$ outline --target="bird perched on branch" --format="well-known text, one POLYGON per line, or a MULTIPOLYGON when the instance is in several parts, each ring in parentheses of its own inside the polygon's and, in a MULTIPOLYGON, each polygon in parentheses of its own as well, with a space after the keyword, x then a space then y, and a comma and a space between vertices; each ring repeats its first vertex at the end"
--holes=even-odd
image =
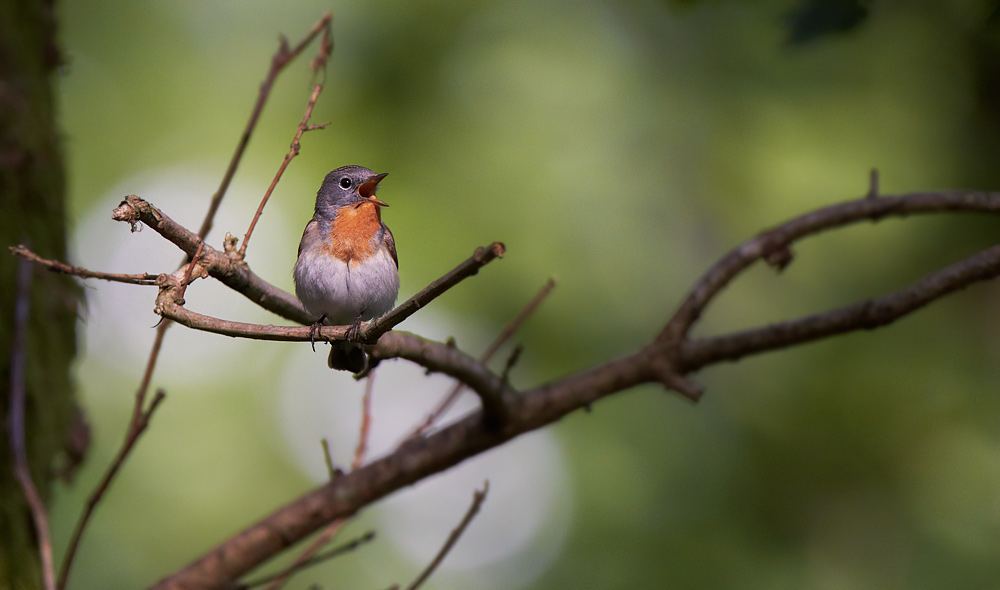
POLYGON ((359 334, 361 322, 377 318, 393 308, 399 289, 398 262, 393 234, 381 219, 381 208, 388 205, 375 196, 378 183, 386 176, 359 166, 344 166, 327 174, 317 194, 313 218, 307 224, 300 242, 294 272, 296 294, 309 312, 318 318, 311 331, 313 338, 324 322, 333 325, 351 325, 347 341, 333 343, 327 363, 332 368, 358 373, 364 369, 366 360, 362 346, 349 341, 359 334))

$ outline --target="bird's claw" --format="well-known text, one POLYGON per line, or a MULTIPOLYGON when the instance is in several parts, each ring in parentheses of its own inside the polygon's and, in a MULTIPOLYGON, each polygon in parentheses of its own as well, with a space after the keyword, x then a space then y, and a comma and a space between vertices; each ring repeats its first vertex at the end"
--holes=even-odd
POLYGON ((362 319, 360 315, 352 322, 345 334, 345 339, 350 342, 359 342, 361 333, 362 323, 362 319))
POLYGON ((319 334, 324 322, 326 316, 324 315, 318 319, 315 323, 310 326, 309 334, 310 336, 310 342, 313 352, 315 352, 315 342, 316 338, 319 334))

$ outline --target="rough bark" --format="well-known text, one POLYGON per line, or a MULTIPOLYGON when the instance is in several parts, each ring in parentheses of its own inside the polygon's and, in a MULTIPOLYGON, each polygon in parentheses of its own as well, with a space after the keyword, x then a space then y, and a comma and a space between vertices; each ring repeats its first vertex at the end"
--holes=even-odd
MULTIPOLYGON (((0 3, 0 213, 0 247, 29 242, 37 252, 66 259, 66 200, 63 163, 55 120, 53 76, 60 62, 60 53, 55 41, 54 5, 48 0, 5 0, 0 3)), ((48 497, 59 457, 65 447, 74 407, 70 368, 75 352, 75 324, 78 290, 70 278, 36 270, 30 293, 31 314, 25 351, 27 356, 25 425, 27 448, 33 480, 44 498, 48 497)), ((3 436, 0 440, 0 588, 34 589, 42 586, 34 525, 12 469, 7 435, 13 315, 16 297, 15 276, 16 259, 5 251, 0 256, 0 414, 3 436)))

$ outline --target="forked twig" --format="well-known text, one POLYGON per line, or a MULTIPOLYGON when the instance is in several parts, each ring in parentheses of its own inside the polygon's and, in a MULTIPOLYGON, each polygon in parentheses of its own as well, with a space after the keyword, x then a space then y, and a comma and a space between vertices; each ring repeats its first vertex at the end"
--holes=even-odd
MULTIPOLYGON (((534 312, 548 296, 557 284, 551 277, 546 283, 515 317, 510 321, 480 356, 478 360, 485 365, 499 349, 520 327, 534 312)), ((453 387, 424 419, 421 423, 402 439, 397 447, 410 439, 423 433, 435 423, 451 406, 464 388, 465 384, 459 381, 453 387)))
POLYGON ((326 13, 313 27, 309 33, 295 47, 290 49, 286 39, 282 38, 279 48, 272 58, 270 68, 264 81, 261 85, 255 105, 219 186, 210 203, 208 210, 197 235, 202 239, 206 238, 212 227, 215 215, 238 167, 262 111, 278 75, 319 33, 323 32, 320 52, 310 65, 315 72, 325 64, 333 48, 330 30, 332 13, 326 13))
POLYGON ((249 241, 255 227, 272 193, 292 159, 299 155, 301 147, 300 140, 304 132, 324 128, 330 123, 325 123, 317 125, 310 125, 309 120, 317 100, 322 89, 322 85, 315 84, 304 114, 297 128, 289 150, 264 195, 252 219, 239 250, 239 257, 244 259, 249 241))
POLYGON ((325 552, 297 562, 282 571, 251 581, 236 585, 236 590, 245 590, 266 584, 286 579, 304 568, 310 567, 356 549, 365 544, 372 541, 376 536, 374 531, 369 531, 364 535, 350 542, 325 552))

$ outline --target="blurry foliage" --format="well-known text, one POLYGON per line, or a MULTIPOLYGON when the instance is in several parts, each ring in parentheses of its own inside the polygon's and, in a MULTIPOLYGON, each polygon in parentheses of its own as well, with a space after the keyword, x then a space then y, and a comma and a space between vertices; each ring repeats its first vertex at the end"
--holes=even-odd
POLYGON ((867 1, 853 0, 804 0, 789 16, 787 24, 789 31, 788 40, 789 44, 801 44, 816 40, 831 34, 851 31, 858 27, 868 16, 867 1))

